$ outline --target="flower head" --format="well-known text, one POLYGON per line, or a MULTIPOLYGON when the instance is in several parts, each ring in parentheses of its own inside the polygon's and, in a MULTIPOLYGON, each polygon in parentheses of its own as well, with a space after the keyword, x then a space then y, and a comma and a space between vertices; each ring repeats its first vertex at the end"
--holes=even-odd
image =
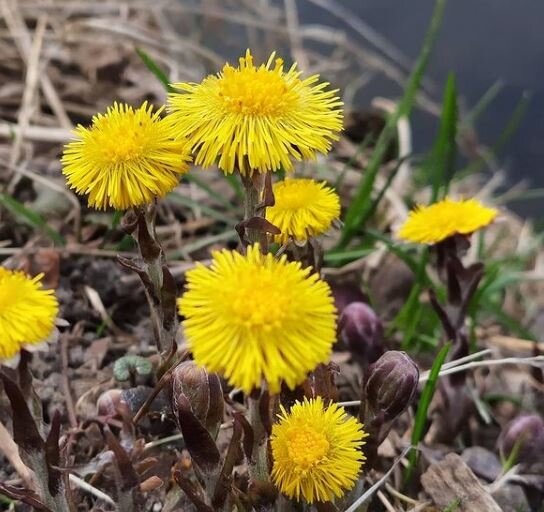
POLYGON ((43 275, 39 275, 33 278, 20 271, 12 271, 0 266, 0 360, 7 360, 17 357, 21 349, 26 345, 34 345, 46 340, 53 333, 55 326, 55 321, 58 311, 58 303, 52 290, 44 290, 41 286, 40 281, 43 275))
POLYGON ((282 406, 279 423, 273 425, 271 442, 273 458, 272 478, 278 489, 289 497, 299 500, 303 497, 308 503, 330 501, 335 497, 340 497, 355 484, 365 458, 361 450, 366 434, 363 430, 363 426, 355 418, 348 416, 342 407, 332 404, 326 407, 322 398, 318 398, 296 403, 288 413, 282 406))
POLYGON ((156 197, 163 197, 177 185, 180 176, 188 170, 188 149, 182 140, 174 140, 174 131, 169 119, 160 117, 162 108, 153 113, 153 108, 145 102, 135 110, 130 105, 114 103, 105 114, 94 115, 91 128, 79 126, 73 131, 77 139, 67 144, 62 158, 63 170, 69 186, 81 194, 88 194, 88 204, 98 209, 105 209, 109 206, 121 210, 151 202, 156 197))
POLYGON ((263 255, 258 245, 248 247, 246 255, 226 250, 214 253, 210 269, 200 264, 187 273, 187 291, 179 301, 180 313, 185 316, 184 327, 189 346, 196 362, 211 371, 223 374, 231 384, 249 393, 252 389, 260 387, 264 378, 273 394, 279 392, 282 380, 291 388, 302 382, 309 371, 329 358, 334 341, 336 313, 328 285, 297 262, 288 262, 285 256, 278 260, 271 254, 263 255))
POLYGON ((288 179, 283 181, 275 183, 273 187, 275 205, 266 209, 266 219, 279 228, 282 232, 277 238, 280 242, 285 243, 291 238, 298 241, 302 241, 328 231, 333 221, 340 216, 340 201, 337 194, 323 183, 310 179, 288 179))
POLYGON ((283 67, 283 60, 271 55, 266 64, 255 66, 249 49, 244 57, 240 57, 237 69, 227 63, 219 74, 209 76, 200 83, 178 83, 173 86, 180 91, 170 95, 169 108, 180 135, 189 139, 191 147, 196 154, 195 163, 208 167, 217 161, 219 166, 226 174, 231 174, 237 167, 242 173, 275 171, 282 167, 287 171, 293 168, 291 157, 297 159, 314 159, 316 152, 327 153, 342 127, 342 105, 334 90, 326 90, 328 83, 318 83, 320 77, 316 75, 301 79, 295 64, 285 71, 283 67))
POLYGON ((410 213, 408 218, 399 230, 398 236, 405 240, 418 243, 435 244, 444 240, 456 234, 469 235, 477 230, 490 224, 498 214, 497 210, 485 206, 475 199, 461 200, 454 200, 448 198, 428 206, 419 206, 410 213))

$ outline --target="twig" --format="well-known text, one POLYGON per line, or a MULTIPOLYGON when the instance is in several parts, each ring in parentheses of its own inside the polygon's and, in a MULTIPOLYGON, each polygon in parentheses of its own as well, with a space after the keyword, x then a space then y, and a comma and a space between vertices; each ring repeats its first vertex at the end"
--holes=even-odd
POLYGON ((404 449, 402 453, 396 458, 392 465, 385 474, 350 506, 345 512, 356 512, 360 505, 367 501, 381 486, 388 478, 395 468, 406 455, 410 449, 414 448, 410 445, 404 449))
POLYGON ((407 503, 414 506, 419 504, 420 502, 409 497, 396 490, 393 486, 388 483, 385 483, 385 487, 386 489, 390 494, 398 499, 407 503))
POLYGON ((303 50, 302 43, 299 33, 299 18, 295 0, 284 0, 284 7, 286 20, 287 24, 289 41, 290 41, 291 53, 300 66, 301 69, 308 70, 309 68, 309 63, 306 55, 303 50))
MULTIPOLYGON (((32 103, 35 97, 39 78, 39 63, 41 51, 47 20, 47 16, 41 15, 38 20, 28 57, 24 89, 21 104, 17 118, 17 125, 20 128, 15 136, 9 160, 9 166, 15 166, 20 157, 22 142, 26 128, 28 127, 32 114, 32 103)), ((12 190, 17 180, 12 179, 7 190, 12 190)))
MULTIPOLYGON (((13 35, 13 38, 21 56, 24 62, 28 62, 31 45, 31 38, 27 27, 18 9, 18 2, 11 0, 0 0, 0 10, 8 28, 13 35)), ((47 73, 45 71, 39 74, 40 86, 48 103, 63 128, 70 129, 72 126, 71 121, 67 115, 60 99, 47 73)))
POLYGON ((62 366, 61 379, 64 397, 67 409, 69 421, 72 428, 77 428, 78 425, 73 398, 70 387, 68 373, 68 333, 62 333, 60 339, 61 362, 62 366))
POLYGON ((25 169, 20 166, 15 166, 0 162, 0 164, 12 170, 16 173, 22 175, 55 191, 65 196, 74 208, 74 231, 78 240, 79 238, 81 223, 81 206, 76 196, 67 188, 58 184, 52 180, 38 174, 32 171, 25 169))
POLYGON ((22 138, 30 140, 56 143, 60 142, 64 142, 70 139, 71 133, 69 129, 43 126, 28 126, 24 131, 16 124, 0 120, 0 137, 9 138, 14 138, 22 131, 22 138))
POLYGON ((93 495, 97 498, 115 507, 115 501, 108 495, 102 491, 93 486, 82 479, 71 473, 70 472, 69 477, 70 482, 81 489, 86 491, 93 495))
POLYGON ((379 499, 382 503, 388 512, 397 512, 393 506, 389 501, 382 491, 378 490, 377 495, 379 499))
MULTIPOLYGON (((464 371, 471 368, 511 364, 521 364, 539 367, 540 363, 544 364, 544 356, 535 356, 533 357, 519 358, 515 357, 493 360, 489 360, 478 362, 472 362, 449 369, 440 372, 440 377, 451 374, 464 371)), ((428 375, 424 375, 420 378, 420 382, 428 379, 428 375)))
MULTIPOLYGON (((449 363, 447 368, 441 370, 439 377, 444 377, 444 376, 464 371, 468 369, 480 367, 492 366, 510 364, 522 364, 540 367, 540 363, 544 364, 544 356, 539 356, 520 358, 514 357, 492 360, 487 360, 475 362, 469 362, 465 364, 458 364, 462 360, 473 359, 481 356, 483 352, 486 352, 490 349, 487 349, 481 353, 474 354, 449 363)), ((350 407, 359 406, 362 402, 359 400, 338 402, 338 405, 344 407, 350 407)), ((429 372, 425 372, 420 375, 419 382, 420 383, 426 382, 429 377, 429 372)))
POLYGON ((20 477, 27 488, 32 489, 34 488, 33 479, 33 471, 24 464, 20 457, 18 448, 9 432, 5 427, 1 421, 0 423, 0 450, 4 455, 20 477))

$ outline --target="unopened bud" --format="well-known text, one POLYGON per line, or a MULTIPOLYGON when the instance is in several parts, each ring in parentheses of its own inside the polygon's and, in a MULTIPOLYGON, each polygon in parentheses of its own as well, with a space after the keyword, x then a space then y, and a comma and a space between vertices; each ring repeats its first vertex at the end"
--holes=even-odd
POLYGON ((418 367, 406 353, 398 351, 387 351, 374 363, 369 368, 365 388, 366 405, 372 416, 381 416, 384 422, 390 422, 407 409, 414 397, 418 386, 419 374, 418 367))
POLYGON ((182 397, 189 402, 192 412, 200 422, 204 425, 212 432, 216 431, 223 418, 224 403, 221 386, 219 379, 216 374, 209 374, 205 369, 200 367, 192 361, 185 361, 180 364, 172 371, 171 398, 171 406, 175 417, 178 418, 178 412, 181 405, 180 401, 182 397))
POLYGON ((178 400, 182 394, 188 399, 192 410, 196 417, 203 423, 207 415, 209 404, 209 398, 208 373, 205 369, 198 366, 192 361, 185 361, 178 365, 172 372, 172 406, 174 409, 174 415, 179 405, 178 400))
POLYGON ((339 315, 341 315, 344 309, 350 304, 354 302, 364 302, 368 301, 368 297, 362 292, 360 288, 354 284, 346 283, 337 283, 331 282, 330 286, 334 300, 335 306, 339 315))
POLYGON ((509 422, 503 429, 497 443, 501 455, 504 459, 508 459, 514 451, 513 455, 516 461, 530 463, 535 462, 544 458, 544 419, 537 415, 521 415, 509 422))
POLYGON ((121 399, 122 391, 118 389, 112 389, 104 392, 100 395, 97 401, 97 408, 99 416, 114 416, 118 413, 118 409, 121 399))
POLYGON ((355 359, 364 367, 376 361, 384 353, 383 342, 383 327, 382 323, 371 307, 363 302, 353 302, 345 307, 339 318, 338 325, 339 338, 347 347, 352 353, 355 359))

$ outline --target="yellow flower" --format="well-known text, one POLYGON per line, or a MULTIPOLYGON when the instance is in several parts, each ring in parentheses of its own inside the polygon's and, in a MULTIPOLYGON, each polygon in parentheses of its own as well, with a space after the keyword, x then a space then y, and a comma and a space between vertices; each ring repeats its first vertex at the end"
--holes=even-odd
POLYGON ((58 311, 58 303, 53 291, 43 289, 40 282, 43 275, 39 275, 33 278, 20 271, 12 271, 0 266, 0 360, 14 359, 26 344, 33 345, 45 341, 53 333, 55 326, 55 321, 58 311))
POLYGON ((304 380, 308 372, 329 358, 335 338, 335 326, 336 314, 329 286, 308 269, 303 269, 299 262, 288 262, 285 256, 278 260, 271 254, 263 255, 257 245, 248 247, 246 255, 226 250, 214 253, 210 269, 200 264, 187 273, 187 291, 179 301, 180 314, 186 317, 183 325, 188 343, 197 364, 224 375, 232 385, 249 392, 261 386, 265 378, 272 393, 279 392, 282 380, 292 389, 304 380))
POLYGON ((100 209, 105 209, 109 206, 121 210, 149 203, 156 197, 163 197, 177 185, 181 174, 187 173, 189 156, 185 142, 174 139, 174 130, 168 118, 161 119, 160 114, 164 107, 153 113, 153 107, 144 102, 140 108, 134 109, 130 105, 114 103, 105 114, 94 115, 90 129, 79 125, 73 132, 78 139, 65 145, 62 159, 63 169, 69 186, 81 194, 89 194, 88 205, 100 209))
POLYGON ((218 160, 218 166, 228 175, 238 168, 242 173, 275 171, 282 167, 286 170, 292 170, 293 166, 291 159, 314 159, 316 152, 327 153, 342 127, 342 103, 335 95, 338 90, 326 90, 328 83, 318 83, 320 77, 316 75, 301 79, 295 64, 284 72, 283 60, 271 55, 266 63, 255 67, 251 53, 247 50, 245 57, 241 57, 237 69, 227 63, 219 74, 209 76, 200 83, 178 83, 173 86, 182 92, 170 94, 169 107, 180 136, 187 137, 196 155, 195 163, 208 167, 218 160))
POLYGON ((477 230, 490 224, 498 214, 497 210, 485 206, 475 199, 461 200, 454 200, 447 198, 429 206, 418 206, 410 213, 408 218, 397 233, 399 237, 408 241, 427 244, 436 244, 456 234, 469 235, 477 230))
POLYGON ((363 426, 355 418, 348 415, 343 408, 335 404, 325 407, 322 397, 296 403, 288 413, 282 406, 279 423, 273 425, 271 441, 273 460, 272 479, 279 490, 290 498, 305 499, 308 503, 331 501, 336 497, 340 497, 354 486, 365 459, 361 449, 367 435, 363 430, 363 426))
POLYGON ((322 234, 329 229, 334 219, 338 218, 340 214, 340 201, 338 195, 324 183, 320 183, 310 179, 289 179, 275 183, 273 187, 275 205, 266 209, 266 219, 276 226, 281 230, 281 234, 276 237, 278 242, 287 243, 290 238, 300 241, 322 234))

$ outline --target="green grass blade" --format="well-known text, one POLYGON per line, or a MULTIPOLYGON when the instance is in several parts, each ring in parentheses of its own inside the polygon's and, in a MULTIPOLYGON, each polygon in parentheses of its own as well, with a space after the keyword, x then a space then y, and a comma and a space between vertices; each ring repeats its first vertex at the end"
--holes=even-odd
POLYGON ((361 226, 361 220, 363 216, 365 206, 370 200, 375 179, 385 156, 390 143, 393 139, 398 121, 401 117, 409 115, 415 102, 418 90, 426 68, 442 21, 446 0, 437 0, 434 9, 428 30, 414 69, 409 80, 403 97, 394 113, 389 117, 383 130, 379 137, 362 180, 346 213, 344 229, 340 241, 340 247, 346 247, 361 226))
MULTIPOLYGON (((427 420, 428 409, 435 392, 439 374, 447 355, 451 347, 451 343, 447 343, 442 348, 433 362, 428 381, 426 383, 421 396, 416 413, 415 422, 412 433, 411 442, 412 446, 417 447, 424 434, 427 420)), ((406 469, 405 474, 405 482, 409 482, 417 461, 417 449, 412 449, 408 455, 409 464, 406 469)))
POLYGON ((194 174, 189 173, 184 175, 184 179, 194 184, 206 192, 209 196, 228 209, 232 211, 236 211, 239 209, 234 205, 225 197, 217 192, 210 186, 204 181, 194 174))
POLYGON ((375 248, 359 248, 361 249, 356 249, 344 251, 342 250, 336 251, 332 251, 325 253, 324 258, 324 262, 328 264, 338 264, 346 262, 350 262, 357 259, 365 257, 369 255, 375 251, 375 248))
POLYGON ((174 191, 166 196, 166 200, 196 210, 200 210, 204 214, 215 220, 220 221, 226 224, 236 221, 233 217, 226 212, 217 210, 207 205, 201 204, 201 203, 179 193, 174 191))
POLYGON ((334 187, 337 191, 342 184, 346 174, 349 168, 351 167, 370 145, 374 138, 374 134, 368 133, 364 138, 359 144, 356 149, 355 153, 347 160, 339 174, 339 175, 335 182, 334 187))
POLYGON ((164 71, 160 67, 150 55, 140 48, 136 48, 136 52, 140 58, 146 66, 151 72, 161 83, 167 92, 174 92, 174 88, 170 85, 170 81, 168 77, 164 71))
POLYGON ((398 161, 394 169, 390 173, 381 189, 377 193, 376 197, 364 205, 364 209, 361 213, 361 217, 360 224, 365 225, 368 220, 373 216, 377 209, 384 196, 397 174, 400 168, 404 161, 411 157, 408 155, 398 161))
POLYGON ((457 93, 454 75, 450 74, 445 88, 440 125, 438 136, 432 151, 428 166, 426 175, 431 177, 432 191, 432 195, 431 204, 448 193, 449 183, 454 173, 457 145, 456 147, 457 124, 457 93))
POLYGON ((459 128, 459 131, 463 131, 473 126, 478 119, 492 103, 501 91, 504 85, 500 79, 492 85, 482 96, 475 106, 472 109, 464 118, 459 128))
POLYGON ((60 233, 54 229, 50 227, 41 215, 33 211, 25 206, 20 202, 8 195, 4 194, 0 194, 0 204, 13 215, 20 220, 38 231, 41 231, 53 241, 55 245, 61 246, 65 245, 64 239, 60 233))
POLYGON ((510 139, 516 132, 520 125, 529 107, 531 99, 531 94, 525 92, 520 99, 513 112, 494 145, 481 157, 477 159, 461 171, 455 175, 460 179, 472 174, 478 173, 486 166, 488 161, 493 158, 499 153, 510 139))

